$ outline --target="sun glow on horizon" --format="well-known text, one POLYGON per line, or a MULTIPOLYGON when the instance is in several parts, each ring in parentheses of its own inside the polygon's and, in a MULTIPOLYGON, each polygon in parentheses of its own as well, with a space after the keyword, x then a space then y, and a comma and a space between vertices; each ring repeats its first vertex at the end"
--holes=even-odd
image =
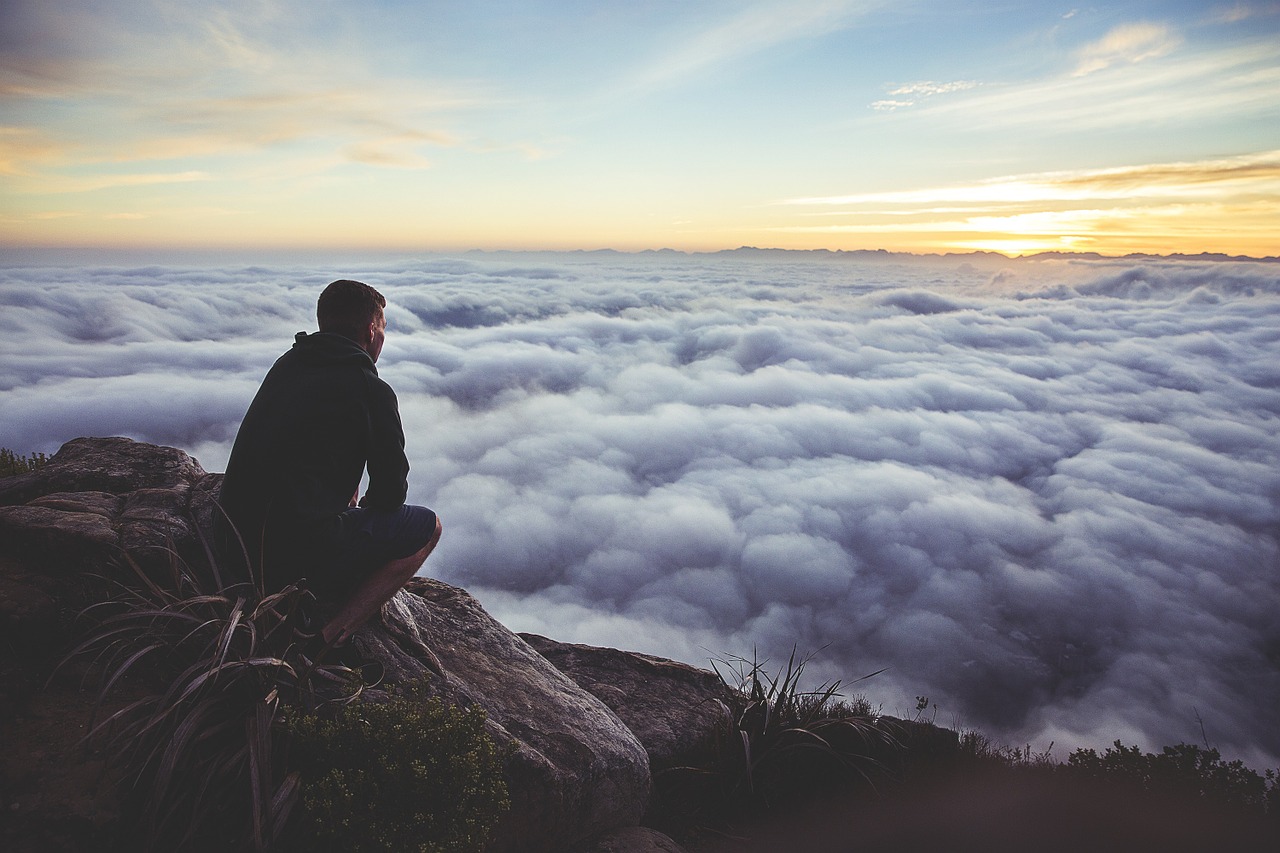
POLYGON ((280 0, 267 12, 240 0, 212 8, 178 5, 155 16, 155 0, 119 0, 109 12, 87 0, 15 0, 5 11, 10 36, 0 44, 0 246, 346 246, 425 250, 585 248, 715 250, 744 245, 927 252, 989 249, 1277 255, 1280 161, 1273 134, 1280 107, 1280 6, 1244 2, 1227 15, 1193 16, 1176 0, 1148 0, 1063 16, 1035 7, 1007 14, 927 0, 913 16, 860 0, 716 2, 666 13, 608 1, 595 14, 541 0, 504 10, 499 24, 485 4, 450 12, 383 2, 335 2, 321 17, 300 0, 280 0))

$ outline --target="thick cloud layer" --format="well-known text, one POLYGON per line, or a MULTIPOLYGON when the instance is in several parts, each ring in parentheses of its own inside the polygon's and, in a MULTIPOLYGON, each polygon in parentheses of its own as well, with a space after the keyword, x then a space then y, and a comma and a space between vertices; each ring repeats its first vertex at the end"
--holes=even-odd
POLYGON ((440 511, 447 531, 428 571, 472 590, 507 625, 568 640, 637 649, 704 664, 709 656, 753 654, 781 663, 794 646, 811 653, 814 679, 848 679, 889 667, 857 688, 888 713, 905 713, 927 695, 940 720, 1056 752, 1123 739, 1149 748, 1206 737, 1227 754, 1264 766, 1280 761, 1280 465, 1280 265, 1242 262, 856 258, 738 252, 716 256, 594 254, 428 258, 348 269, 8 267, 0 270, 0 444, 22 451, 49 451, 78 434, 122 434, 183 447, 218 471, 257 382, 297 329, 311 329, 315 294, 334 276, 362 277, 388 295, 390 333, 380 368, 399 393, 413 467, 411 497, 440 511))

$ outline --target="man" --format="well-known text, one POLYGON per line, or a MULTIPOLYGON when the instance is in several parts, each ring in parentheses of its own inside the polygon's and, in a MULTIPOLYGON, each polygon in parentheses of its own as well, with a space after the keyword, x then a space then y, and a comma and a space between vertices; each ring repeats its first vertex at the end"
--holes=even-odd
POLYGON ((240 427, 222 485, 220 502, 234 529, 235 552, 244 553, 269 592, 296 581, 312 590, 331 616, 320 631, 325 647, 341 645, 416 573, 439 540, 442 526, 433 510, 406 504, 408 464, 404 450, 404 436, 394 392, 378 375, 376 366, 386 335, 385 298, 372 287, 353 280, 337 280, 324 289, 317 304, 318 333, 298 332, 292 349, 279 358, 267 374, 240 427), (367 466, 369 481, 365 496, 357 502, 359 483, 367 466))

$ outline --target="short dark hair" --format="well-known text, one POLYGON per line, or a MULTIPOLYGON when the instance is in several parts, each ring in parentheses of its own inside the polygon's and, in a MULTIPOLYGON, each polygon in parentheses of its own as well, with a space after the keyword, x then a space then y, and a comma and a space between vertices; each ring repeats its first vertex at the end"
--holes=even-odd
POLYGON ((365 327, 382 315, 387 301, 377 290, 368 285, 358 281, 342 279, 334 281, 327 286, 318 299, 317 312, 318 327, 321 332, 334 332, 358 341, 365 327))

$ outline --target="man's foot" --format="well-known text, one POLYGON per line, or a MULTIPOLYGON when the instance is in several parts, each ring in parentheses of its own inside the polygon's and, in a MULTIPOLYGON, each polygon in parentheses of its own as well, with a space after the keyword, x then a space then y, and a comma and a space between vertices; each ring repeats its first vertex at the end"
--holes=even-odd
POLYGON ((302 650, 303 657, 308 660, 313 667, 322 664, 341 666, 358 674, 366 686, 374 686, 381 682, 385 674, 385 666, 378 661, 364 656, 349 642, 337 644, 326 643, 320 635, 316 635, 303 645, 302 650))

